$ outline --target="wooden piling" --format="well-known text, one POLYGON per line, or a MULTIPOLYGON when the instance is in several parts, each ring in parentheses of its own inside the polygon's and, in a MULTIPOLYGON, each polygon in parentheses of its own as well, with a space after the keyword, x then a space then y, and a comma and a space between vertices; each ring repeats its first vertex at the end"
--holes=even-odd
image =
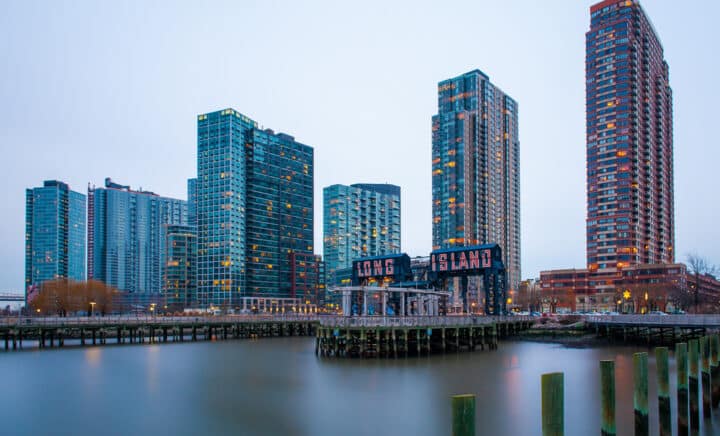
POLYGON ((648 354, 645 352, 633 354, 633 370, 634 392, 634 397, 635 435, 642 436, 647 436, 649 432, 648 399, 648 371, 647 367, 648 359, 648 354))
POLYGON ((717 408, 720 404, 720 336, 714 333, 711 337, 711 356, 710 365, 712 393, 711 398, 712 407, 717 408))
POLYGON ((548 373, 541 376, 542 406, 542 430, 543 436, 562 436, 564 433, 564 373, 548 373))
POLYGON ((676 343, 675 353, 677 377, 677 405, 678 415, 677 420, 679 436, 688 436, 688 416, 689 412, 688 405, 688 352, 686 343, 676 343))
POLYGON ((669 376, 668 347, 659 347, 655 349, 658 387, 657 389, 658 397, 658 411, 660 436, 672 436, 672 425, 670 401, 669 376))
POLYGON ((693 430, 699 430, 700 417, 700 413, 698 401, 699 388, 698 383, 698 346, 699 344, 697 339, 693 339, 689 341, 689 380, 690 428, 693 430))
POLYGON ((601 436, 616 436, 616 430, 615 392, 615 366, 613 360, 600 361, 601 389, 601 436))
POLYGON ((710 343, 708 335, 701 338, 700 343, 702 356, 701 360, 702 364, 701 370, 702 388, 703 418, 711 418, 711 399, 710 356, 710 343))
POLYGON ((475 419, 476 399, 475 395, 469 394, 465 394, 463 395, 456 395, 452 397, 452 415, 453 419, 452 426, 452 436, 475 436, 475 419))

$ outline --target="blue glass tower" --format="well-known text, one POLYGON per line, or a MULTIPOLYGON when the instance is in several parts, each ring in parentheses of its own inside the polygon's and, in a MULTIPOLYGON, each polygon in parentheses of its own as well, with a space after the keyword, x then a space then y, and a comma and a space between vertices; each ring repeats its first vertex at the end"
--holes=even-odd
POLYGON ((197 178, 192 178, 187 180, 188 215, 188 224, 191 226, 197 226, 197 178))
POLYGON ((43 186, 26 190, 26 268, 25 281, 26 289, 31 286, 40 284, 45 281, 60 278, 67 278, 75 280, 85 280, 85 234, 86 200, 85 195, 70 190, 68 185, 59 181, 45 181, 43 186))
POLYGON ((164 286, 163 291, 166 297, 167 304, 171 306, 171 310, 177 310, 197 305, 196 296, 196 230, 194 226, 178 225, 166 225, 166 238, 167 236, 164 277, 164 286))
POLYGON ((324 252, 327 274, 332 276, 338 269, 349 268, 353 260, 360 257, 399 253, 401 249, 401 198, 399 186, 388 184, 355 184, 348 186, 336 184, 326 187, 323 192, 324 202, 324 252))
POLYGON ((256 122, 231 108, 198 116, 198 166, 197 191, 198 259, 198 302, 201 306, 224 305, 231 307, 243 296, 275 297, 288 297, 292 296, 291 277, 293 270, 290 254, 313 254, 313 148, 297 142, 289 135, 259 129, 256 122))
POLYGON ((129 186, 120 185, 107 178, 104 188, 88 188, 89 205, 88 264, 91 278, 102 281, 122 291, 146 293, 160 293, 163 287, 163 275, 166 251, 166 224, 187 224, 187 203, 183 200, 161 197, 151 192, 130 190, 129 186))
POLYGON ((518 103, 489 81, 489 77, 478 69, 438 83, 438 113, 432 117, 432 149, 433 249, 449 248, 497 242, 501 246, 510 289, 517 289, 520 281, 520 177, 519 170, 518 103))

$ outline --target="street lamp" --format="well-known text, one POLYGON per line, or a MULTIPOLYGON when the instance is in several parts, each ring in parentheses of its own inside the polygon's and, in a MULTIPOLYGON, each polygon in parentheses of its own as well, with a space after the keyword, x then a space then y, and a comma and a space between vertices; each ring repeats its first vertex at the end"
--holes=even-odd
POLYGON ((151 303, 150 307, 151 315, 154 316, 155 303, 151 303))
POLYGON ((90 313, 90 317, 92 317, 94 313, 94 307, 96 303, 97 302, 90 302, 91 309, 90 313))

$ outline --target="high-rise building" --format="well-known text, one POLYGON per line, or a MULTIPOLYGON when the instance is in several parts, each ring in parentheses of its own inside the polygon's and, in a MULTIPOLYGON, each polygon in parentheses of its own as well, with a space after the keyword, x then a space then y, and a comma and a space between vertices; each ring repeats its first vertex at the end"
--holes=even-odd
POLYGON ((669 83, 669 68, 663 57, 663 48, 650 20, 636 0, 608 0, 592 5, 590 30, 586 34, 587 208, 587 264, 590 271, 612 270, 638 264, 674 263, 672 92, 669 83))
POLYGON ((554 302, 567 310, 614 310, 624 312, 640 312, 659 309, 675 306, 689 307, 677 297, 687 293, 686 266, 674 263, 673 149, 672 134, 672 93, 669 83, 669 68, 663 57, 663 49, 653 26, 637 0, 605 0, 590 7, 590 29, 586 34, 587 224, 587 268, 541 271, 540 281, 544 300, 554 302))
POLYGON ((502 250, 509 289, 516 289, 520 281, 520 193, 518 119, 518 103, 490 82, 487 75, 477 70, 438 83, 438 114, 432 117, 432 151, 433 249, 438 249, 492 243, 498 243, 502 250))
POLYGON ((197 192, 198 250, 198 301, 201 306, 214 305, 235 306, 241 297, 258 297, 285 298, 291 295, 291 254, 313 254, 313 149, 294 140, 292 136, 258 128, 257 122, 230 108, 198 116, 198 169, 197 192))
POLYGON ((197 226, 197 178, 192 178, 187 180, 188 215, 188 224, 191 226, 197 226))
POLYGON ((166 225, 166 247, 163 291, 166 298, 166 302, 173 310, 183 308, 191 307, 196 305, 196 263, 197 259, 196 252, 196 227, 186 225, 166 225))
POLYGON ((323 191, 324 203, 324 249, 323 253, 326 265, 326 272, 330 275, 339 269, 350 268, 355 258, 400 253, 401 249, 401 194, 399 186, 388 184, 354 184, 349 186, 337 184, 326 187, 323 191))
POLYGON ((122 291, 145 293, 160 293, 163 288, 163 274, 165 266, 166 244, 166 224, 187 224, 187 201, 163 197, 151 192, 139 190, 133 190, 128 186, 118 184, 107 178, 103 188, 88 188, 89 208, 88 219, 90 230, 88 234, 88 268, 90 277, 101 281, 122 291))
POLYGON ((45 281, 60 278, 66 278, 80 281, 85 279, 85 255, 86 203, 85 195, 71 190, 66 183, 54 180, 44 182, 43 186, 26 190, 26 206, 25 289, 39 285, 45 281))

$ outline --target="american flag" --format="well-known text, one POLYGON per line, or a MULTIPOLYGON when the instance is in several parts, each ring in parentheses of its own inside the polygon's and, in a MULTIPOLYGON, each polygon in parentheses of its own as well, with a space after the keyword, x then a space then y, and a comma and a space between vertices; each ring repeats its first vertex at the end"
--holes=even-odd
POLYGON ((28 304, 30 304, 33 300, 39 296, 40 292, 39 293, 39 288, 34 284, 33 284, 29 286, 28 287, 26 299, 28 304))

